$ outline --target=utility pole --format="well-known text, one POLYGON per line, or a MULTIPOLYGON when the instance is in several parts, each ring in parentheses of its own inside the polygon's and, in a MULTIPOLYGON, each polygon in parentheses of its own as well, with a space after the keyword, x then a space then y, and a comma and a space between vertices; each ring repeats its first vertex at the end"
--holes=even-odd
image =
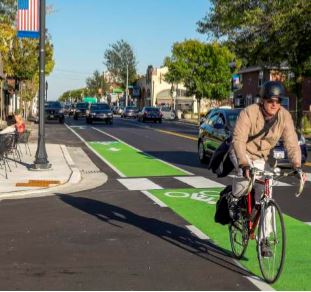
POLYGON ((128 104, 128 77, 129 73, 128 70, 129 72, 128 67, 128 61, 127 59, 126 67, 127 71, 126 80, 126 103, 125 105, 127 108, 128 104))
POLYGON ((39 122, 38 137, 38 141, 34 164, 33 163, 32 168, 37 170, 42 169, 48 169, 52 166, 47 159, 47 156, 45 144, 45 112, 44 108, 45 94, 45 29, 46 31, 45 24, 45 18, 46 0, 40 0, 40 42, 39 61, 40 65, 39 70, 39 122))

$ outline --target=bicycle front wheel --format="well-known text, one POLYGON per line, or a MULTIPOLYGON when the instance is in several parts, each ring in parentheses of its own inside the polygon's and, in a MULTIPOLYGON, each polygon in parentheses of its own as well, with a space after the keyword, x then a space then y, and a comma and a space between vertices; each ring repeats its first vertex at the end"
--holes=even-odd
POLYGON ((239 219, 234 221, 230 223, 229 228, 230 241, 233 254, 235 258, 240 259, 241 259, 245 252, 247 248, 249 238, 248 233, 248 229, 247 222, 243 217, 241 211, 239 215, 239 219))
POLYGON ((280 208, 274 200, 269 200, 262 209, 260 219, 258 231, 257 252, 260 269, 262 273, 264 279, 269 283, 274 283, 279 277, 282 271, 285 259, 286 237, 285 233, 285 229, 283 217, 280 208))

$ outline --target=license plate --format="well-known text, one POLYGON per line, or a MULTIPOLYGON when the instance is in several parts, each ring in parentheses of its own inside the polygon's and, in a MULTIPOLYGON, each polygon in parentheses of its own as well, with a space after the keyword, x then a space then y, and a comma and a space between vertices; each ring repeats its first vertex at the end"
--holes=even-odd
POLYGON ((284 151, 276 151, 275 149, 273 156, 275 159, 284 159, 285 158, 285 154, 284 151))

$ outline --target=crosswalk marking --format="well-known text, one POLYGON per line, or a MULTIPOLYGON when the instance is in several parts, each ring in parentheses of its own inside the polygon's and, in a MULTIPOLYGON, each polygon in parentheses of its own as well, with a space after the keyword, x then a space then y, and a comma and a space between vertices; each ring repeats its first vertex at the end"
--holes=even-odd
POLYGON ((225 187, 225 185, 219 183, 213 180, 211 180, 201 176, 192 176, 190 177, 174 177, 174 178, 191 186, 195 188, 200 188, 221 187, 225 187))
POLYGON ((146 178, 130 178, 126 179, 118 179, 118 181, 122 184, 129 190, 138 190, 143 191, 148 190, 159 189, 163 189, 162 187, 156 184, 150 180, 146 178))
POLYGON ((149 192, 147 191, 142 191, 143 195, 144 194, 158 205, 161 207, 167 207, 167 205, 160 200, 155 196, 149 192))
POLYGON ((193 225, 186 225, 187 228, 200 239, 205 240, 209 240, 210 238, 204 233, 199 229, 193 225))

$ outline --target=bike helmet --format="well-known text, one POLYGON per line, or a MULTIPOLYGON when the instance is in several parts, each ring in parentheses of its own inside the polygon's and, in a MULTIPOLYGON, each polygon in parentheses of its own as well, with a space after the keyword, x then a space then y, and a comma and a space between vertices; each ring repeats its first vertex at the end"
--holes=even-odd
POLYGON ((260 97, 263 99, 270 99, 274 97, 277 98, 281 98, 285 96, 285 89, 282 83, 278 81, 266 81, 261 88, 260 93, 260 97))

